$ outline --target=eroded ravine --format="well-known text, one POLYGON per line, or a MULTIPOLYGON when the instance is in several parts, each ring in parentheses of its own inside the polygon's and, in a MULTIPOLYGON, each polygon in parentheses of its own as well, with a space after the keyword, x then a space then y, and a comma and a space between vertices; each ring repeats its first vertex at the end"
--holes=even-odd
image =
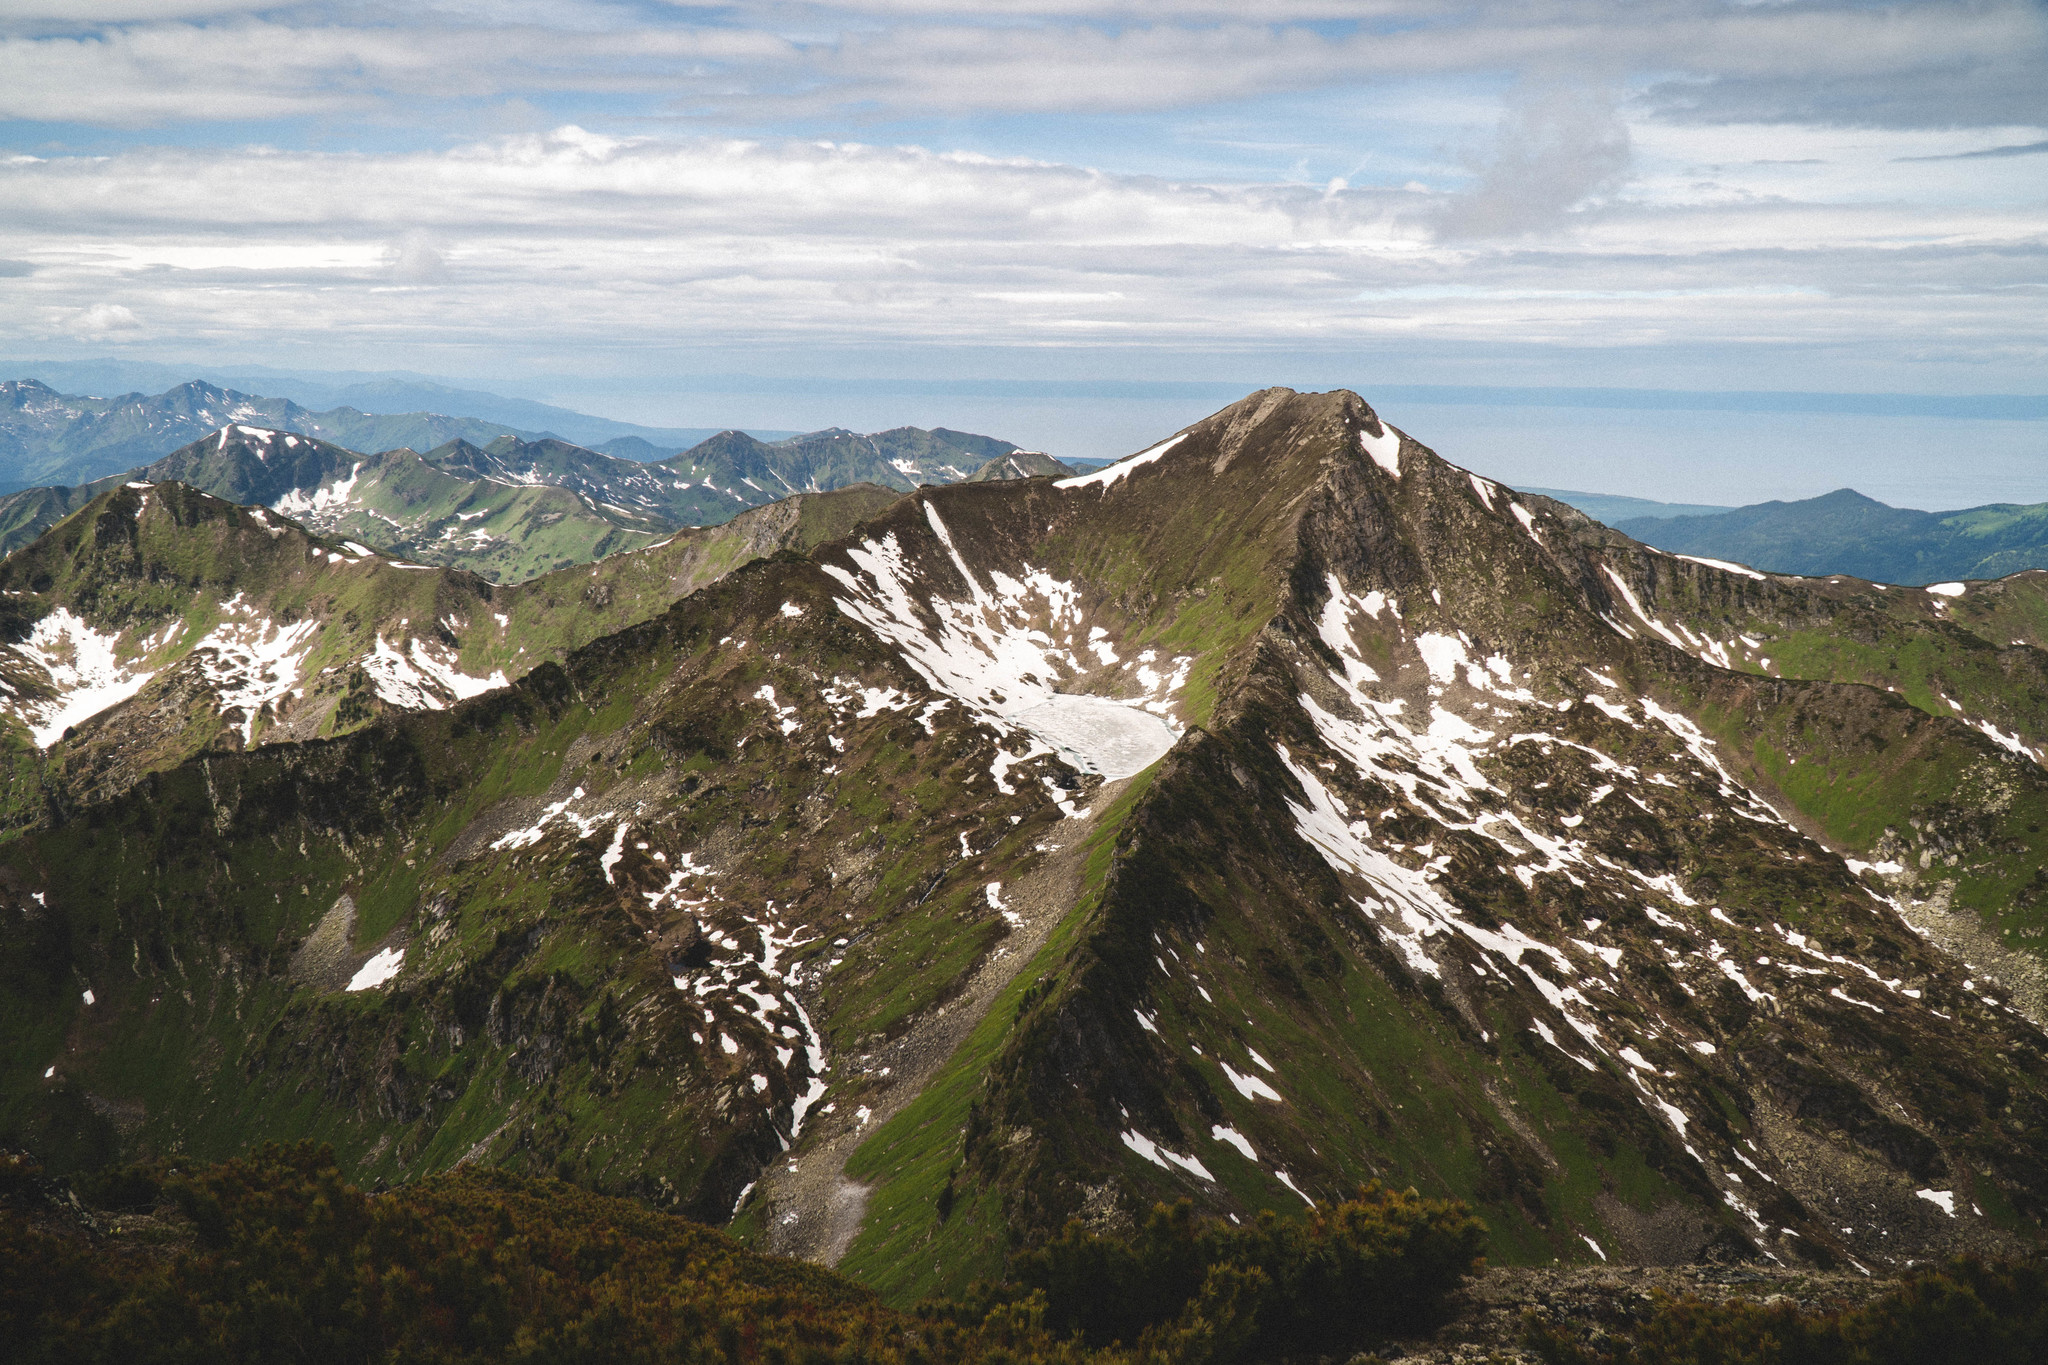
POLYGON ((870 1053, 838 1059, 836 1069, 856 1067, 880 1084, 863 1095, 864 1107, 848 1112, 838 1107, 817 1116, 814 1139, 771 1163, 741 1206, 757 1205, 770 1251, 835 1266, 858 1234, 867 1210, 869 1187, 848 1177, 844 1167, 863 1142, 920 1096, 986 1015, 999 995, 1034 958, 1081 896, 1089 838, 1132 779, 1103 784, 1094 794, 1086 813, 1057 823, 1046 841, 1047 855, 1019 880, 1002 887, 1003 904, 1018 920, 998 948, 982 961, 959 996, 920 1018, 904 1034, 870 1053))

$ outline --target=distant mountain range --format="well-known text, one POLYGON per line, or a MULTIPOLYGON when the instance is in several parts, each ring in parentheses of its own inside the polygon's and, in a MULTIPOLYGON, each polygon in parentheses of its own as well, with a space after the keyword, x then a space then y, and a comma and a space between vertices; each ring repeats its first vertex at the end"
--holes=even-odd
POLYGON ((1627 519, 1609 523, 1634 538, 1667 551, 1745 563, 1769 571, 1815 576, 1844 575, 1902 585, 2002 578, 2029 569, 2048 568, 2048 504, 1997 504, 1943 513, 1894 508, 1847 488, 1809 500, 1767 503, 1705 515, 1627 519))
MULTIPOLYGON (((437 413, 469 417, 521 435, 550 434, 595 448, 621 438, 638 438, 668 455, 716 434, 717 427, 652 427, 575 411, 550 404, 445 383, 427 376, 403 372, 320 372, 286 371, 261 366, 215 367, 101 359, 82 361, 25 360, 0 363, 0 370, 41 382, 63 393, 113 395, 160 393, 195 379, 220 389, 266 394, 316 411, 347 407, 371 414, 437 413)), ((778 439, 798 433, 760 429, 753 432, 764 439, 778 439)))
POLYGON ((1683 504, 1661 502, 1642 498, 1531 486, 1516 485, 1517 491, 1545 496, 1566 504, 1607 525, 1618 526, 1621 522, 1649 518, 1670 518, 1714 515, 1737 509, 1723 505, 1683 504))
MULTIPOLYGON (((64 394, 35 378, 0 382, 0 488, 26 490, 0 499, 0 554, 14 550, 119 481, 177 480, 223 497, 299 514, 310 528, 509 582, 655 540, 680 526, 712 524, 783 496, 868 482, 888 489, 1079 470, 984 435, 907 427, 866 435, 837 428, 768 440, 760 433, 639 428, 524 400, 385 376, 350 385, 298 385, 310 397, 348 396, 383 413, 343 404, 318 412, 289 397, 263 397, 193 379, 156 393, 103 398, 64 394), (260 449, 273 434, 311 439, 274 467, 260 449), (605 439, 591 446, 562 439, 561 428, 605 439), (434 402, 466 414, 390 409, 434 402)), ((1998 577, 2048 564, 2048 504, 1992 506, 1936 513, 1893 508, 1847 489, 1820 498, 1736 508, 1526 486, 1658 548, 1812 576, 1842 574, 1903 584, 1998 577)))
POLYGON ((1817 577, 1840 575, 1914 587, 1947 581, 1988 580, 2048 566, 2048 504, 1995 504, 1955 511, 1933 512, 1894 508, 1848 488, 1799 501, 1774 501, 1741 507, 1666 503, 1614 495, 1525 487, 1519 490, 1556 499, 1644 543, 1670 552, 1739 563, 1772 572, 1817 577))
MULTIPOLYGON (((441 411, 392 409, 430 397, 447 398, 452 409, 468 398, 494 398, 451 391, 437 395, 384 391, 381 413, 344 405, 316 412, 288 398, 256 396, 193 379, 154 395, 131 393, 109 398, 64 394, 35 379, 0 382, 0 488, 84 483, 147 463, 226 424, 247 424, 312 436, 353 450, 430 449, 458 440, 482 446, 507 435, 525 441, 561 440, 560 425, 597 429, 617 425, 598 422, 539 424, 559 411, 528 403, 535 426, 513 425, 495 416, 453 415, 441 411)), ((658 445, 639 435, 613 435, 598 451, 640 461, 664 458, 717 433, 708 429, 656 433, 674 440, 658 445)), ((484 406, 521 406, 507 399, 484 406)), ((365 402, 381 395, 360 395, 365 402)))
MULTIPOLYGON (((499 434, 480 445, 458 435, 422 453, 403 446, 371 455, 316 434, 243 420, 274 408, 310 427, 318 416, 292 406, 188 383, 166 395, 153 414, 230 414, 233 419, 148 464, 77 485, 33 488, 0 498, 0 555, 18 549, 102 494, 127 482, 179 483, 218 497, 287 514, 310 530, 421 562, 468 569, 496 582, 520 582, 545 572, 653 544, 683 527, 715 525, 779 498, 866 484, 900 494, 924 484, 1073 472, 1059 462, 992 437, 908 427, 867 435, 835 428, 768 444, 738 430, 722 432, 671 459, 649 462, 606 454, 556 439, 499 434)), ((40 386, 7 385, 26 411, 50 406, 40 386)), ((127 449, 176 423, 157 422, 126 428, 127 449)), ((435 418, 433 429, 466 425, 469 419, 435 418)))
POLYGON ((106 398, 62 394, 35 379, 0 382, 0 482, 12 485, 79 485, 151 462, 226 425, 241 424, 293 432, 357 450, 428 449, 459 439, 482 444, 508 433, 530 439, 543 433, 516 430, 485 420, 424 413, 379 416, 347 407, 316 413, 287 399, 259 397, 192 380, 155 395, 129 394, 106 398))

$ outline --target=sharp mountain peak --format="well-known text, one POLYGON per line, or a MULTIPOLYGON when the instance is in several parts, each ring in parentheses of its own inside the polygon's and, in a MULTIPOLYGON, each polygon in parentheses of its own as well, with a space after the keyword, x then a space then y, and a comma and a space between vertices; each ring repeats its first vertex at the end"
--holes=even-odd
MULTIPOLYGON (((1160 1198, 1239 1218, 1324 1204, 1370 1179, 1472 1201, 1500 1262, 1746 1258, 1877 1269, 1956 1250, 2017 1248, 2048 1209, 2048 1043, 2028 977, 2048 835, 2048 677, 2024 621, 2048 618, 2045 575, 1912 593, 1681 559, 1456 466, 1381 421, 1361 396, 1267 388, 1093 474, 936 486, 872 500, 800 544, 759 536, 742 566, 459 706, 388 714, 327 742, 214 752, 0 848, 0 954, 56 1026, 7 1036, 11 1093, 37 1096, 46 1065, 143 1115, 122 1142, 212 1150, 313 1124, 359 1177, 398 1179, 472 1159, 578 1171, 781 1249, 831 1260, 899 1302, 962 1285, 1078 1217, 1117 1227, 1160 1198), (169 1037, 217 1064, 147 1068, 169 1037)), ((554 576, 528 601, 595 602, 609 566, 656 562, 653 548, 554 576)), ((800 526, 810 507, 750 512, 800 526)))

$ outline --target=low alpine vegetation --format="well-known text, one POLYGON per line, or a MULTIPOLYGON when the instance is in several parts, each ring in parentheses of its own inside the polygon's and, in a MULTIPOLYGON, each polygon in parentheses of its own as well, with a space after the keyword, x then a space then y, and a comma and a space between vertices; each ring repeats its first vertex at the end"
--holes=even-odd
POLYGON ((1305 1221, 1283 1220, 1267 1210, 1248 1226, 1196 1217, 1191 1201, 1156 1206, 1133 1236, 1103 1235, 1070 1221, 1059 1238, 1014 1258, 1008 1284, 975 1286, 962 1305, 969 1320, 996 1304, 1043 1301, 1044 1323, 1059 1335, 1076 1334, 1091 1346, 1134 1346, 1141 1356, 1226 1361, 1347 1352, 1391 1334, 1427 1327, 1441 1316, 1447 1296, 1480 1264, 1486 1229, 1463 1205, 1368 1186, 1352 1200, 1313 1212, 1305 1221))
POLYGON ((655 1361, 911 1365, 1239 1361, 1354 1346, 1391 1327, 1424 1324, 1476 1262, 1481 1229, 1461 1205, 1372 1190, 1296 1224, 1271 1217, 1238 1229, 1194 1217, 1191 1205, 1157 1206, 1133 1238, 1095 1235, 1073 1224, 1055 1244, 1017 1257, 1014 1281, 902 1313, 823 1267, 749 1252, 716 1230, 554 1180, 468 1166, 378 1195, 348 1184, 327 1149, 298 1143, 209 1167, 125 1167, 78 1180, 70 1190, 114 1226, 96 1236, 48 1217, 47 1183, 16 1158, 0 1174, 0 1255, 0 1329, 16 1362, 593 1362, 655 1361))
POLYGON ((1807 1312, 1789 1303, 1704 1302, 1696 1298, 1662 1298, 1635 1333, 1596 1344, 1582 1343, 1568 1325, 1532 1319, 1525 1342, 1548 1365, 2033 1365, 2048 1358, 2048 1265, 2040 1261, 1990 1261, 1967 1255, 1941 1268, 1916 1271, 1869 1304, 1839 1312, 1807 1312))

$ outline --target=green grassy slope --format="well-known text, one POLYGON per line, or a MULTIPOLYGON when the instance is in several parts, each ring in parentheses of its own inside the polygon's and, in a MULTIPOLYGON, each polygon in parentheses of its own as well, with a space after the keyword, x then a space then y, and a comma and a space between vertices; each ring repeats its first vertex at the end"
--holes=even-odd
MULTIPOLYGON (((2041 1032, 1916 934, 1822 842, 1865 837, 1870 810, 1976 802, 1992 888, 2043 862, 2038 769, 1970 727, 1868 685, 1744 674, 1667 644, 1624 600, 1679 620, 1644 564, 1679 564, 1453 468, 1383 428, 1357 397, 1271 390, 1196 424, 1148 462, 1091 483, 1035 479, 930 489, 872 512, 799 504, 790 526, 850 535, 763 559, 463 706, 382 719, 348 736, 187 761, 64 823, 0 845, 0 1130, 74 1165, 117 1151, 228 1152, 254 1137, 321 1136, 359 1177, 402 1179, 471 1159, 578 1176, 724 1221, 772 1163, 802 1163, 827 1136, 859 1142, 846 1172, 871 1188, 845 1265, 898 1302, 959 1286, 1076 1216, 1115 1229, 1164 1196, 1228 1218, 1329 1203, 1366 1178, 1474 1204, 1502 1261, 1753 1256, 1870 1265, 2028 1236, 2048 1207, 2048 1057, 2041 1032), (998 889, 1026 884, 1097 784, 1054 763, 1021 717, 1054 688, 1150 705, 1181 729, 1177 744, 1099 818, 1077 900, 931 1085, 871 1134, 860 1125, 893 1083, 880 1058, 949 1007, 1011 940, 998 889)), ((610 561, 555 576, 532 612, 603 611, 660 579, 603 578, 610 561)), ((1731 611, 1760 580, 1722 574, 1685 611, 1731 611)), ((1791 585, 1766 603, 1815 621, 1834 599, 1791 585)), ((766 1232, 795 1210, 754 1197, 744 1225, 766 1232)), ((678 540, 694 571, 716 569, 712 540, 678 540)))
POLYGON ((1944 593, 1875 584, 1844 576, 1821 579, 1727 570, 1650 551, 1606 530, 1578 523, 1572 536, 1630 586, 1643 613, 1610 591, 1613 618, 1648 639, 1666 639, 1676 652, 1732 671, 1687 687, 1700 708, 1694 712, 1757 783, 1842 851, 1887 869, 1880 879, 1915 901, 1937 896, 1971 911, 2010 949, 2039 959, 2048 953, 2048 884, 2036 875, 2045 859, 2037 792, 2048 747, 2048 573, 2031 571, 1998 581, 1961 584, 1944 593), (1846 685, 1817 693, 1768 686, 1773 679, 1846 685))

